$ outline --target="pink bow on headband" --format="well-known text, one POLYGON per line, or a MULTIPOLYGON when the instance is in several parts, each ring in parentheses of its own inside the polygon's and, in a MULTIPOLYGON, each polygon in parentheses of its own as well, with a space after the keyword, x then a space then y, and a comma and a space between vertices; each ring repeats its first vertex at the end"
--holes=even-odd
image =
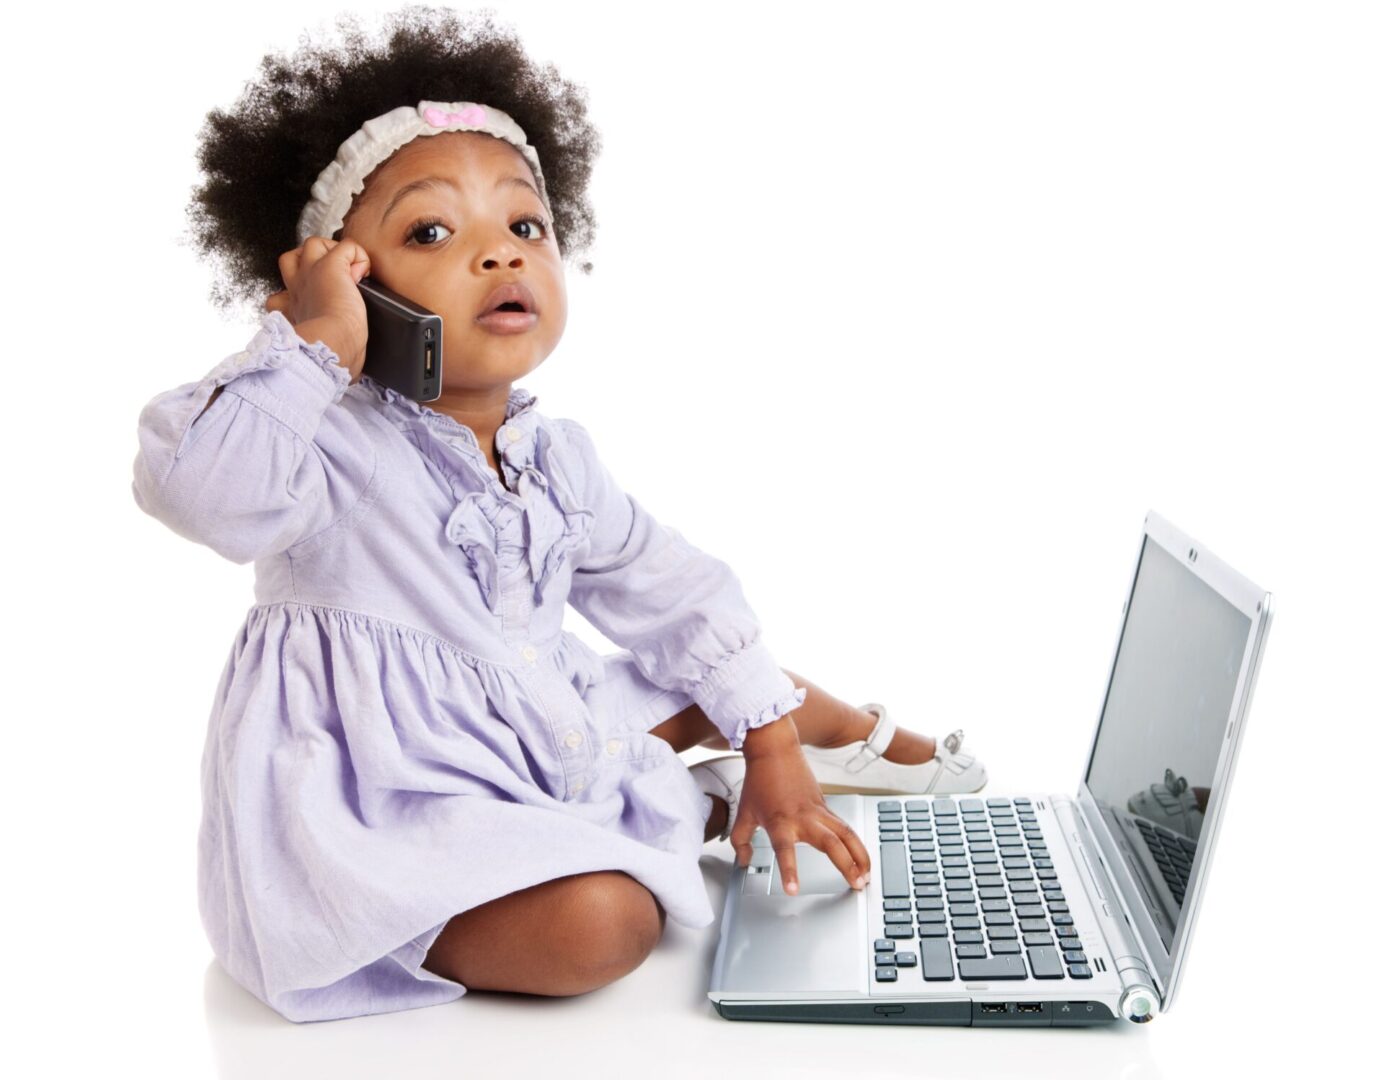
POLYGON ((444 127, 458 123, 476 127, 482 126, 485 122, 485 109, 478 105, 471 105, 459 112, 449 113, 434 107, 430 107, 424 111, 423 116, 428 123, 435 127, 444 127))

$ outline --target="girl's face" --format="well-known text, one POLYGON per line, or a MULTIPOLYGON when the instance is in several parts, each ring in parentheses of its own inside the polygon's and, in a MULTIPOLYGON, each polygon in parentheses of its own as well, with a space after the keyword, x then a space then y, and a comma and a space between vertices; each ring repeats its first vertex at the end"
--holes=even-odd
POLYGON ((371 278, 443 317, 443 391, 492 391, 523 377, 540 365, 561 338, 566 322, 566 290, 559 249, 530 168, 516 148, 504 141, 481 132, 446 132, 412 140, 373 172, 349 213, 341 235, 357 242, 369 253, 371 278), (522 283, 532 295, 537 318, 532 327, 519 333, 500 334, 478 321, 494 288, 509 282, 522 283))

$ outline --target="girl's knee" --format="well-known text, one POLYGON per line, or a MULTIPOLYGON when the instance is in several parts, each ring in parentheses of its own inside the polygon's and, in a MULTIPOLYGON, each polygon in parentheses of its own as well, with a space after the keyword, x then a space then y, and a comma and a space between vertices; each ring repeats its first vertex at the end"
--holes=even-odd
POLYGON ((663 909, 648 889, 623 871, 599 871, 578 876, 581 880, 577 901, 572 905, 569 926, 574 958, 594 969, 615 972, 610 981, 637 968, 661 940, 664 927, 663 909))
POLYGON ((609 984, 638 968, 660 941, 665 923, 664 910, 647 888, 622 871, 597 871, 555 879, 495 900, 454 918, 436 941, 423 965, 428 970, 472 988, 561 996, 579 995, 609 984))

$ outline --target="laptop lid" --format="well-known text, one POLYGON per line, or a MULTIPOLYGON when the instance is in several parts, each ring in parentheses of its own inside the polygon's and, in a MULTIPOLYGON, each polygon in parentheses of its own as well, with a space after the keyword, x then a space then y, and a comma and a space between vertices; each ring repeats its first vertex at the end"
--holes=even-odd
POLYGON ((1190 941, 1197 908, 1203 892, 1272 613, 1272 597, 1152 511, 1147 515, 1098 724, 1077 798, 1106 870, 1123 898, 1167 1011, 1190 941))

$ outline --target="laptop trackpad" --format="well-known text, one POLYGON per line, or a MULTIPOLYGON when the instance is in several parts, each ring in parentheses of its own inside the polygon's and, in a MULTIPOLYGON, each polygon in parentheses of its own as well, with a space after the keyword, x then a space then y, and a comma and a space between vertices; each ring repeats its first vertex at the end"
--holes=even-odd
POLYGON ((766 893, 754 875, 747 875, 726 940, 729 979, 737 991, 795 991, 801 993, 839 991, 868 992, 865 947, 868 926, 864 893, 853 890, 826 855, 805 843, 795 845, 800 892, 796 895, 783 892, 776 859, 773 866, 770 890, 766 893))
MULTIPOLYGON (((798 895, 833 893, 852 891, 843 874, 825 853, 805 843, 797 843, 795 847, 798 887, 798 895)), ((776 856, 773 863, 769 894, 774 895, 781 894, 791 896, 785 889, 776 856)))

